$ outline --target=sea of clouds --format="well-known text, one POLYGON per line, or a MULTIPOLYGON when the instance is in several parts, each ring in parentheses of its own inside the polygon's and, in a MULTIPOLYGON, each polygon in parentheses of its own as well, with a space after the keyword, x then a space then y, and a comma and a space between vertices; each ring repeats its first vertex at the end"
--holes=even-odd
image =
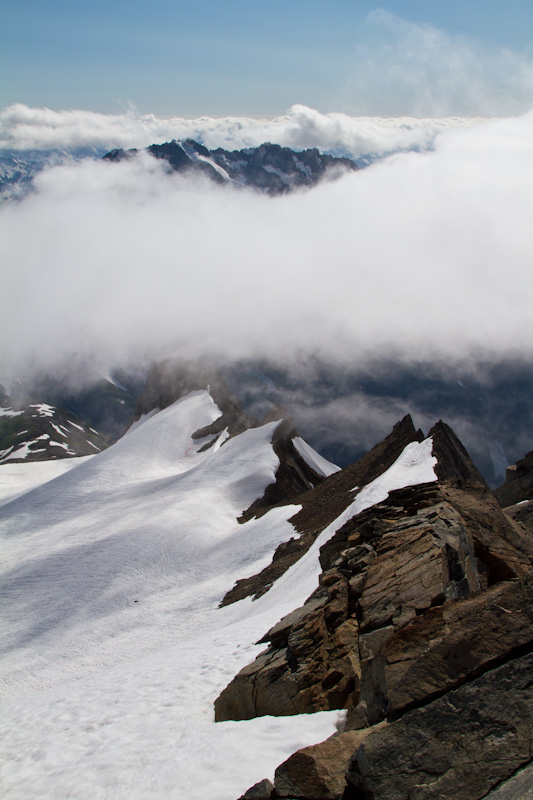
POLYGON ((52 367, 74 353, 104 365, 181 348, 189 354, 218 351, 232 357, 295 357, 311 352, 338 360, 368 359, 385 354, 414 359, 466 359, 489 353, 499 357, 533 355, 531 274, 533 253, 533 113, 495 120, 369 120, 295 107, 284 117, 270 122, 245 120, 166 121, 125 114, 116 118, 85 112, 61 112, 13 107, 3 112, 3 141, 31 147, 137 145, 173 137, 196 136, 208 144, 239 147, 269 140, 296 147, 341 148, 354 156, 414 147, 416 151, 395 153, 357 172, 308 190, 276 198, 167 173, 161 163, 144 154, 121 164, 92 159, 46 169, 35 178, 35 192, 0 209, 0 227, 5 267, 1 300, 2 340, 10 343, 3 371, 28 362, 52 367))

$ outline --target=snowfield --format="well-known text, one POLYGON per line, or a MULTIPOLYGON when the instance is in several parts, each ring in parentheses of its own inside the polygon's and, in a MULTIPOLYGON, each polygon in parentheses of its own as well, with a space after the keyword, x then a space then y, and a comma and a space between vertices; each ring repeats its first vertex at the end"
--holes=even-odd
MULTIPOLYGON (((207 391, 198 391, 143 419, 112 447, 75 465, 53 478, 39 465, 45 483, 30 490, 0 508, 3 556, 1 582, 3 630, 0 685, 2 695, 0 751, 4 795, 12 800, 133 798, 137 799, 236 800, 252 783, 273 775, 275 767, 297 749, 329 737, 342 721, 344 711, 214 724, 213 701, 237 672, 264 648, 253 644, 284 615, 303 603, 318 582, 318 548, 347 518, 384 498, 392 488, 436 479, 430 440, 408 447, 392 468, 358 494, 351 506, 320 537, 307 554, 257 602, 247 599, 221 609, 217 605, 236 580, 253 574, 268 564, 276 547, 295 533, 289 521, 299 506, 280 507, 241 526, 235 520, 273 480, 279 462, 270 444, 277 421, 227 440, 225 431, 205 452, 197 452, 208 440, 193 440, 190 435, 221 415, 207 391)), ((0 485, 6 499, 10 496, 9 479, 37 465, 0 466, 0 485)), ((298 451, 314 465, 328 464, 304 442, 298 451)))
POLYGON ((0 506, 55 478, 87 460, 93 456, 83 456, 74 458, 36 462, 4 464, 0 470, 0 506))

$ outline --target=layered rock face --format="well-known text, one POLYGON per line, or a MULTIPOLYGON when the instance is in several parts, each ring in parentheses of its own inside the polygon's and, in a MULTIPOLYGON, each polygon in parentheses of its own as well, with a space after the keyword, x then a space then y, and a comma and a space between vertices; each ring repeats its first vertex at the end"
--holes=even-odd
MULTIPOLYGON (((215 719, 246 719, 266 714, 283 715, 347 708, 345 729, 323 743, 297 752, 277 769, 274 784, 264 780, 244 797, 355 800, 448 799, 480 800, 486 796, 506 797, 512 786, 526 785, 533 749, 532 689, 533 599, 533 540, 524 525, 504 512, 449 427, 439 422, 431 431, 438 481, 391 491, 386 499, 345 521, 320 550, 320 584, 304 605, 283 619, 262 637, 268 649, 238 674, 215 702, 215 719)), ((342 470, 308 493, 301 515, 308 520, 310 534, 313 502, 326 506, 330 486, 334 519, 342 505, 339 487, 347 477, 342 470)), ((419 434, 404 421, 397 430, 399 441, 419 434)), ((373 472, 353 465, 350 481, 359 468, 359 492, 373 472)), ((315 517, 315 529, 331 522, 315 517)), ((367 466, 374 458, 367 453, 367 466)))

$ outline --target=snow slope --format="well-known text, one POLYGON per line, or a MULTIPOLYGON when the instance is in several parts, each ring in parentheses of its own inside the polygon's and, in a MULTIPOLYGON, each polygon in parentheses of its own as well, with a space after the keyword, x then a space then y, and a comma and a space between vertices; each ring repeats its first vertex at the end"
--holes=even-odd
POLYGON ((335 472, 339 471, 340 467, 330 462, 315 451, 300 437, 294 437, 293 443, 297 451, 316 472, 323 477, 327 477, 335 472))
MULTIPOLYGON (((235 520, 273 481, 278 462, 270 442, 278 421, 246 432, 220 445, 225 433, 204 452, 197 452, 206 440, 191 440, 191 434, 221 415, 208 392, 195 392, 139 424, 114 446, 0 508, 4 558, 1 581, 4 628, 0 683, 3 699, 0 742, 4 792, 12 800, 38 798, 167 798, 233 800, 258 779, 273 775, 274 768, 293 751, 331 735, 343 712, 220 723, 213 722, 213 701, 238 670, 253 659, 261 648, 253 644, 280 618, 301 603, 316 586, 318 571, 318 543, 265 595, 255 603, 248 599, 219 610, 218 603, 235 580, 255 573, 268 563, 277 545, 295 533, 288 520, 299 507, 278 508, 241 526, 235 520)), ((430 440, 406 449, 391 470, 356 496, 350 515, 377 501, 395 486, 435 479, 430 440)), ((322 541, 341 524, 341 519, 320 536, 322 541)))
POLYGON ((37 462, 3 464, 0 468, 0 506, 57 477, 77 466, 93 456, 86 456, 75 458, 37 462))

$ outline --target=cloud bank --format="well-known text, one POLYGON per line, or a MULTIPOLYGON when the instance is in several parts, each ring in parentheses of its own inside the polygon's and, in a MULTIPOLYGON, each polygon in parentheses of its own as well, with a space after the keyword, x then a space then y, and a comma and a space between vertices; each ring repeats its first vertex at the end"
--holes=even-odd
POLYGON ((191 137, 211 147, 239 148, 257 146, 266 141, 297 148, 318 147, 323 150, 338 150, 356 157, 368 154, 382 155, 400 149, 430 149, 437 134, 446 128, 471 124, 473 119, 523 114, 530 109, 533 95, 533 59, 495 44, 486 43, 461 35, 451 35, 428 24, 413 23, 379 8, 370 14, 355 35, 353 49, 331 90, 330 105, 349 113, 321 113, 305 106, 295 105, 284 115, 271 119, 237 117, 188 119, 180 117, 164 119, 132 109, 120 114, 105 114, 82 110, 54 110, 15 104, 0 111, 0 147, 13 149, 146 147, 150 144, 191 137))
POLYGON ((424 149, 432 147, 436 135, 447 128, 468 126, 480 120, 457 118, 433 119, 419 119, 404 117, 389 119, 350 116, 342 113, 325 114, 302 105, 295 105, 284 115, 271 120, 240 117, 186 119, 177 117, 162 120, 151 114, 139 114, 134 108, 123 114, 112 115, 80 110, 55 111, 45 108, 30 108, 21 104, 14 104, 0 111, 0 148, 20 149, 85 148, 110 149, 117 147, 138 148, 175 139, 193 138, 211 148, 239 149, 258 146, 267 141, 297 149, 316 147, 323 151, 337 151, 357 157, 368 154, 383 155, 397 150, 424 149))
POLYGON ((35 194, 0 210, 0 224, 5 270, 1 300, 2 341, 10 346, 2 370, 18 370, 23 363, 52 367, 74 353, 103 367, 125 359, 179 350, 187 353, 220 352, 232 357, 296 358, 311 351, 330 359, 352 362, 385 354, 411 359, 469 358, 478 354, 533 356, 533 295, 531 284, 533 241, 533 113, 520 118, 493 121, 440 133, 433 152, 400 154, 310 191, 274 198, 165 174, 160 163, 145 155, 119 164, 90 161, 47 169, 37 178, 35 194))

